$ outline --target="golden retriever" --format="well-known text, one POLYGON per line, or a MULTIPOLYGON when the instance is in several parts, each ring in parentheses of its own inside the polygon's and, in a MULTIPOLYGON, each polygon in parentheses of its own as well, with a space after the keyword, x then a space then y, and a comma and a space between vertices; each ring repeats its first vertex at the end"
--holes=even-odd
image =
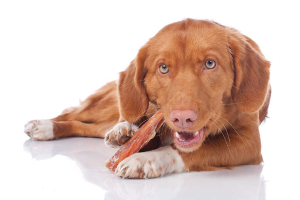
POLYGON ((270 99, 269 72, 270 64, 262 54, 257 44, 248 37, 235 30, 211 21, 188 19, 165 26, 140 49, 136 57, 125 71, 121 72, 118 81, 111 82, 101 88, 83 102, 77 107, 67 109, 59 116, 50 120, 34 120, 25 125, 25 132, 35 140, 51 140, 57 138, 74 136, 85 137, 98 137, 105 138, 106 146, 117 147, 125 143, 139 128, 148 119, 159 109, 163 110, 165 122, 155 138, 144 148, 144 152, 135 154, 122 161, 116 169, 115 174, 125 178, 154 178, 170 173, 190 171, 213 170, 248 164, 258 164, 262 162, 261 147, 259 125, 266 117, 270 99))

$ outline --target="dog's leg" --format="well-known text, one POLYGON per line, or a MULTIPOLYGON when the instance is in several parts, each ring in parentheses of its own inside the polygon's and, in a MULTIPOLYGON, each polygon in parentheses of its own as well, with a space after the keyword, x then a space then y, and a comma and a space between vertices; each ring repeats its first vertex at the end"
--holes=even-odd
POLYGON ((105 144, 110 147, 115 148, 122 145, 132 137, 138 129, 138 126, 135 125, 126 121, 124 122, 120 122, 105 134, 105 144))
POLYGON ((50 140, 54 139, 53 122, 50 120, 34 120, 29 122, 25 125, 24 132, 33 139, 36 140, 50 140))
POLYGON ((116 169, 115 174, 118 176, 125 178, 153 178, 165 175, 166 174, 185 171, 185 166, 182 159, 177 150, 173 149, 170 145, 165 147, 162 147, 152 151, 134 154, 121 162, 116 169))
POLYGON ((32 139, 37 140, 51 140, 57 138, 61 138, 74 136, 81 137, 104 137, 104 133, 111 128, 112 124, 108 124, 103 126, 101 126, 98 124, 89 124, 77 121, 62 121, 58 122, 49 120, 34 120, 25 125, 25 131, 32 139))
POLYGON ((119 113, 117 91, 117 86, 116 82, 111 82, 101 88, 96 92, 90 96, 77 107, 75 107, 64 110, 62 114, 50 120, 34 120, 29 122, 25 126, 25 132, 35 140, 50 140, 56 138, 75 136, 81 137, 100 137, 104 138, 106 132, 112 128, 116 124, 117 124, 120 117, 119 113))

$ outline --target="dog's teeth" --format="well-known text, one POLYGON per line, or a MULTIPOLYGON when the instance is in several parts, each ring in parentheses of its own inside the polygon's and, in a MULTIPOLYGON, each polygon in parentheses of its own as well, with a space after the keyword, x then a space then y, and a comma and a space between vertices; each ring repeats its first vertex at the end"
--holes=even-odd
POLYGON ((180 136, 178 132, 175 133, 175 134, 178 139, 180 139, 180 136))
POLYGON ((199 132, 197 130, 194 134, 195 137, 199 132))

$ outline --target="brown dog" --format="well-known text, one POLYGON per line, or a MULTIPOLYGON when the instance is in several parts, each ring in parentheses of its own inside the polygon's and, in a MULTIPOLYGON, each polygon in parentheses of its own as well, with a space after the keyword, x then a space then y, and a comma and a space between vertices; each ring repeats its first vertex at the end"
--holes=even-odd
POLYGON ((67 109, 59 116, 50 120, 37 120, 29 122, 25 127, 25 132, 35 140, 48 140, 70 136, 103 137, 107 145, 114 147, 124 144, 137 130, 141 125, 159 109, 163 109, 165 124, 160 130, 157 137, 148 144, 147 149, 158 149, 132 155, 119 164, 115 173, 119 176, 127 178, 145 178, 161 176, 168 173, 188 171, 213 170, 248 164, 258 164, 262 162, 261 145, 258 125, 266 118, 271 93, 269 82, 269 70, 270 64, 264 57, 254 41, 235 30, 210 21, 203 21, 188 19, 164 27, 158 34, 149 40, 140 50, 137 56, 126 70, 120 73, 119 82, 110 82, 88 98, 78 107, 67 109))

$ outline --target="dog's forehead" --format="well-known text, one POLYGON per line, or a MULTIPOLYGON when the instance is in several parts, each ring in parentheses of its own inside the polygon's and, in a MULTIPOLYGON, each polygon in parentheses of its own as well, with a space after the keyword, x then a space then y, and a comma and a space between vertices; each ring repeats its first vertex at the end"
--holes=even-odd
POLYGON ((226 32, 224 28, 217 25, 201 21, 193 24, 185 24, 185 26, 180 26, 177 24, 172 24, 167 27, 163 29, 152 39, 151 44, 151 52, 156 52, 154 53, 160 55, 163 57, 172 57, 176 56, 180 60, 187 60, 204 59, 209 53, 216 54, 222 54, 228 51, 227 46, 227 36, 226 32))

